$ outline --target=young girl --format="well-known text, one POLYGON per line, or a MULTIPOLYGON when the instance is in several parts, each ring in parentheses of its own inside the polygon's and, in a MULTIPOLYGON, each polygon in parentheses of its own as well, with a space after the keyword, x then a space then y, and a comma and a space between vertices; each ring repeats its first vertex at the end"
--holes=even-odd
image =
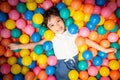
MULTIPOLYGON (((57 80, 69 80, 68 76, 68 72, 72 69, 75 69, 79 71, 77 65, 78 61, 77 57, 78 51, 77 47, 75 43, 76 38, 78 37, 77 34, 70 34, 64 24, 64 22, 59 15, 59 14, 58 10, 54 7, 51 8, 45 12, 44 17, 44 23, 42 23, 55 33, 55 35, 52 41, 53 45, 54 52, 56 57, 57 57, 58 61, 58 62, 56 66, 56 73, 55 73, 57 80)), ((41 42, 36 43, 32 43, 21 45, 23 44, 11 44, 7 46, 12 50, 19 49, 32 49, 38 44, 43 44, 46 40, 42 39, 44 40, 39 41, 41 42)), ((105 48, 90 40, 86 38, 85 37, 85 41, 88 46, 95 48, 98 50, 108 53, 110 52, 114 52, 115 54, 116 50, 112 48, 106 49, 105 48)))

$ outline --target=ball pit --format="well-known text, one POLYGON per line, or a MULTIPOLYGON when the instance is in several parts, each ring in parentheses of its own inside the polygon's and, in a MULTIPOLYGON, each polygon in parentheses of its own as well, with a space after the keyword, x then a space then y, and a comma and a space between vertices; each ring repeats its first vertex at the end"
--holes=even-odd
POLYGON ((57 59, 54 54, 53 46, 51 42, 55 35, 52 31, 42 24, 44 20, 43 14, 50 8, 54 6, 58 9, 60 13, 60 17, 64 20, 65 25, 68 29, 69 33, 73 35, 77 33, 79 36, 76 40, 75 42, 77 45, 79 53, 78 56, 78 67, 80 71, 78 72, 75 70, 71 70, 68 74, 69 79, 74 80, 111 80, 111 79, 115 80, 119 80, 120 78, 120 28, 120 0, 1 0, 0 3, 0 80, 38 80, 36 79, 45 80, 57 80, 55 74, 55 67, 57 63, 57 59), (30 42, 36 43, 42 40, 44 37, 47 41, 42 45, 37 45, 32 49, 22 49, 17 51, 13 50, 9 50, 6 46, 11 43, 19 43, 23 44, 32 43, 30 42), (97 43, 103 47, 106 48, 114 48, 117 50, 115 54, 113 53, 105 53, 100 51, 85 44, 85 39, 83 38, 87 38, 97 43))

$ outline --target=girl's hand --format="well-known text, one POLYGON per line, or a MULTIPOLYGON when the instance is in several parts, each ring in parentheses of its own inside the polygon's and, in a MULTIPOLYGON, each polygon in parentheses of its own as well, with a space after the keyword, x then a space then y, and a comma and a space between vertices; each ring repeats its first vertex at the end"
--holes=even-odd
POLYGON ((14 50, 19 49, 18 44, 17 44, 11 43, 13 44, 9 44, 7 47, 7 49, 14 50))
POLYGON ((106 53, 110 53, 111 52, 116 53, 118 51, 114 48, 108 48, 107 50, 106 48, 106 53))

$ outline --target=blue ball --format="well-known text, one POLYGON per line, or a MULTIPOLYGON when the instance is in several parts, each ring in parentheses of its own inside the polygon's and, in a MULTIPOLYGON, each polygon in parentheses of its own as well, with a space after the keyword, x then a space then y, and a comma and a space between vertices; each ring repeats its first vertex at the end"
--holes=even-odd
POLYGON ((107 53, 100 51, 98 51, 98 56, 100 56, 102 58, 106 58, 107 57, 107 53))
POLYGON ((91 22, 87 22, 86 26, 90 31, 95 30, 96 26, 97 25, 92 24, 91 22))
POLYGON ((84 51, 82 55, 85 60, 89 60, 92 59, 93 55, 91 51, 89 50, 85 50, 87 51, 84 51))
POLYGON ((24 76, 21 74, 16 74, 15 76, 14 74, 13 80, 24 80, 24 76))
POLYGON ((35 61, 31 61, 33 62, 27 67, 31 69, 32 69, 36 66, 36 62, 35 61))
POLYGON ((31 21, 34 14, 32 11, 26 11, 24 14, 25 19, 29 21, 31 21))
POLYGON ((45 51, 49 51, 53 49, 53 46, 51 41, 47 41, 43 43, 43 48, 45 51))
POLYGON ((68 31, 70 34, 74 34, 78 33, 78 26, 74 24, 70 24, 72 25, 68 26, 68 31))
POLYGON ((34 12, 35 13, 37 13, 44 14, 45 12, 43 8, 36 8, 34 12))
POLYGON ((59 2, 56 6, 57 9, 60 10, 64 8, 66 8, 66 6, 63 2, 59 2))
POLYGON ((46 70, 46 74, 50 75, 54 75, 55 71, 55 67, 53 66, 47 66, 45 72, 46 70))
POLYGON ((97 56, 93 58, 92 62, 94 66, 101 66, 102 62, 102 58, 98 56, 97 56))
POLYGON ((37 32, 33 33, 31 36, 32 42, 39 42, 41 39, 41 35, 37 32))
POLYGON ((6 21, 8 17, 7 14, 0 11, 0 22, 5 22, 6 21))
POLYGON ((43 49, 42 45, 39 45, 39 44, 34 47, 34 52, 38 55, 42 54, 43 53, 43 49))
POLYGON ((97 25, 100 21, 100 18, 98 14, 92 14, 90 18, 90 23, 95 24, 93 25, 97 25))
POLYGON ((96 5, 100 6, 104 6, 105 5, 107 1, 105 0, 95 0, 96 5))
POLYGON ((22 66, 23 66, 22 62, 22 58, 21 57, 17 59, 17 63, 22 66))

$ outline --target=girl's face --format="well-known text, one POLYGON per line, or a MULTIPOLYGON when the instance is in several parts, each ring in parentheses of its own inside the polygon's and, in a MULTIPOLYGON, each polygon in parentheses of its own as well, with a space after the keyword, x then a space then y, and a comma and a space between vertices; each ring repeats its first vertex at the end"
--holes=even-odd
POLYGON ((64 22, 63 21, 59 16, 51 15, 49 19, 48 20, 47 24, 48 28, 54 32, 56 34, 62 34, 65 30, 64 22))

